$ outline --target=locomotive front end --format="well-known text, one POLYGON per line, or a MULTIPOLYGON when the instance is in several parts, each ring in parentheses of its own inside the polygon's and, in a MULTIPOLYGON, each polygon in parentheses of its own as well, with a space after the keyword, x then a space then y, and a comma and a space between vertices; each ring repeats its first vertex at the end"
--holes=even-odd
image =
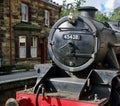
POLYGON ((23 90, 16 93, 16 100, 10 99, 6 102, 6 106, 11 106, 12 102, 16 106, 19 104, 19 106, 119 106, 120 104, 120 70, 119 72, 120 67, 115 53, 115 48, 120 45, 120 44, 116 44, 116 40, 114 32, 104 24, 101 22, 99 22, 94 19, 97 9, 93 7, 84 7, 79 9, 82 11, 80 16, 75 15, 71 13, 69 16, 66 16, 57 21, 54 26, 53 26, 49 35, 48 42, 48 47, 50 55, 52 59, 53 63, 42 64, 38 64, 33 67, 37 71, 38 77, 35 86, 32 88, 23 90))
POLYGON ((61 68, 67 71, 75 72, 76 71, 80 71, 86 68, 92 64, 95 58, 95 55, 97 51, 97 44, 96 29, 92 22, 86 18, 81 16, 76 16, 72 14, 70 14, 70 15, 63 18, 58 21, 53 27, 50 33, 48 40, 48 45, 49 51, 53 61, 61 68))

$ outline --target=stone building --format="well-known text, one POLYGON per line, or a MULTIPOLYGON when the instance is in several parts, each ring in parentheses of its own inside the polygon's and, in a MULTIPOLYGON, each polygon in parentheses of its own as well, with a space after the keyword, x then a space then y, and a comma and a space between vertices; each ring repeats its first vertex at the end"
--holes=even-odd
POLYGON ((49 34, 50 29, 58 19, 59 18, 60 6, 51 0, 0 0, 0 65, 4 66, 5 65, 23 64, 28 63, 26 64, 37 63, 42 63, 46 62, 48 56, 47 45, 47 38, 49 34))

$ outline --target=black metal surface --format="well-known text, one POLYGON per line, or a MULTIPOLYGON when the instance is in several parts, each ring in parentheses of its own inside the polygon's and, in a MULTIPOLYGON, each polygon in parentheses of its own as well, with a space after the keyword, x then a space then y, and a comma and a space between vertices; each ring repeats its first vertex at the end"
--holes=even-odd
MULTIPOLYGON (((61 69, 66 70, 72 72, 81 71, 87 68, 94 63, 96 64, 95 69, 99 64, 103 65, 99 67, 109 66, 109 68, 113 68, 113 67, 117 68, 119 67, 117 63, 118 60, 115 59, 115 55, 114 57, 113 54, 110 54, 113 58, 114 62, 108 60, 111 60, 111 56, 110 58, 109 53, 110 50, 116 51, 113 49, 117 47, 109 47, 109 43, 115 44, 116 42, 116 38, 115 33, 111 30, 104 24, 97 21, 93 19, 88 17, 78 16, 73 16, 75 21, 76 22, 72 23, 69 20, 71 16, 72 17, 71 15, 62 18, 54 25, 50 33, 48 40, 48 46, 50 54, 52 59, 58 67, 63 68, 61 69)), ((96 9, 95 8, 91 8, 85 7, 87 8, 81 8, 81 11, 85 11, 89 13, 91 11, 95 14, 96 9)))
POLYGON ((109 102, 110 102, 111 106, 120 106, 120 74, 119 72, 119 76, 115 77, 113 81, 112 82, 112 87, 111 94, 109 102))
POLYGON ((69 24, 68 17, 65 17, 63 18, 55 24, 50 33, 48 45, 49 51, 51 55, 53 61, 60 67, 65 70, 72 71, 72 72, 77 71, 83 70, 85 68, 91 64, 94 60, 95 55, 97 46, 97 41, 95 35, 92 33, 97 31, 94 30, 96 30, 93 24, 88 19, 84 19, 80 17, 76 17, 76 22, 74 25, 70 23, 69 24), (93 26, 92 28, 89 26, 93 26))
POLYGON ((48 80, 48 84, 50 84, 52 91, 53 92, 64 93, 68 94, 71 93, 74 97, 75 100, 79 100, 79 94, 83 88, 85 83, 86 83, 86 79, 81 79, 75 78, 68 77, 64 78, 52 78, 48 80))
POLYGON ((37 64, 34 66, 34 70, 35 69, 37 74, 39 77, 43 77, 48 71, 52 66, 52 64, 37 64))
POLYGON ((119 70, 109 70, 105 69, 99 70, 100 69, 96 69, 94 70, 93 71, 92 77, 93 79, 95 84, 99 83, 103 84, 107 84, 111 86, 112 85, 112 81, 114 78, 115 77, 118 75, 120 74, 118 74, 119 70))
POLYGON ((120 75, 118 74, 119 70, 93 70, 90 76, 91 82, 93 87, 92 88, 92 92, 93 94, 97 94, 99 99, 104 98, 108 98, 108 100, 111 94, 112 84, 113 79, 117 77, 116 76, 120 75))
POLYGON ((97 102, 100 106, 104 106, 109 100, 109 98, 111 98, 109 103, 112 104, 116 101, 115 106, 119 106, 120 102, 120 80, 115 81, 116 77, 120 79, 119 67, 120 68, 117 57, 116 56, 116 50, 115 50, 119 45, 120 44, 116 44, 116 38, 115 33, 104 24, 93 19, 93 17, 95 14, 96 9, 94 8, 81 8, 82 11, 87 10, 88 15, 92 16, 92 18, 80 16, 72 16, 71 14, 68 16, 64 17, 57 22, 53 27, 50 33, 48 40, 48 45, 49 51, 53 61, 54 61, 54 65, 39 65, 36 69, 38 73, 39 71, 39 76, 36 84, 34 88, 34 93, 37 93, 36 92, 39 87, 39 85, 44 84, 47 93, 51 94, 53 96, 61 98, 68 98, 70 97, 66 97, 71 94, 70 99, 75 100, 83 100, 91 102, 97 102), (115 100, 113 96, 114 96, 119 100, 115 100), (88 12, 92 11, 92 13, 88 12))
MULTIPOLYGON (((111 97, 117 93, 113 93, 112 89, 113 81, 117 76, 120 76, 119 70, 105 70, 101 69, 97 70, 93 70, 89 73, 88 74, 84 79, 80 77, 78 78, 75 76, 63 70, 62 70, 56 66, 52 66, 47 64, 48 67, 46 68, 48 69, 43 75, 39 73, 39 78, 38 76, 37 82, 34 88, 34 92, 35 94, 37 90, 41 84, 44 85, 45 91, 49 96, 61 98, 75 100, 83 100, 91 102, 94 102, 102 105, 99 106, 102 106, 108 102, 111 95, 111 97), (68 96, 69 94, 69 98, 68 96)), ((43 72, 44 70, 43 66, 39 65, 40 66, 38 68, 42 67, 41 69, 43 72)), ((114 86, 117 90, 120 88, 114 86)), ((119 99, 119 96, 115 96, 115 97, 119 99)), ((113 98, 111 101, 115 101, 113 98)), ((43 91, 40 91, 40 95, 42 92, 43 91)), ((118 102, 117 104, 120 102, 118 101, 116 102, 118 102)), ((118 106, 120 105, 116 105, 114 106, 118 106)), ((118 85, 117 83, 118 86, 120 83, 120 81, 118 85)), ((81 75, 82 76, 85 74, 81 75)))
POLYGON ((91 18, 95 18, 95 12, 99 9, 97 9, 94 7, 87 6, 85 7, 80 7, 78 10, 80 11, 80 15, 86 17, 91 18))

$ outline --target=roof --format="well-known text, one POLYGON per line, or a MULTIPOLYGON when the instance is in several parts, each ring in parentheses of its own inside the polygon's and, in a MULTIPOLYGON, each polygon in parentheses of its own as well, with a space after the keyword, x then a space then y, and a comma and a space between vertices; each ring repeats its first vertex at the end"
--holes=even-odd
POLYGON ((58 3, 54 2, 51 0, 39 0, 44 2, 47 3, 48 3, 55 6, 59 8, 61 7, 58 3))
POLYGON ((30 24, 32 23, 26 23, 22 22, 20 23, 19 23, 13 26, 14 29, 23 30, 35 30, 40 31, 41 29, 41 27, 36 25, 30 24))

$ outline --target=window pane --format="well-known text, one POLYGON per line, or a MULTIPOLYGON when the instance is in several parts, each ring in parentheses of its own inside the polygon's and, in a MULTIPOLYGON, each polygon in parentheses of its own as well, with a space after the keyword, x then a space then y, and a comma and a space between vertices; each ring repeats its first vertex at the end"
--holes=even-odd
POLYGON ((26 48, 24 47, 20 47, 20 51, 19 55, 20 53, 20 58, 25 58, 26 56, 26 48))
POLYGON ((31 57, 37 57, 37 37, 31 37, 31 57))
POLYGON ((19 36, 19 57, 21 58, 25 58, 26 56, 26 37, 24 36, 19 36))
POLYGON ((37 45, 37 37, 32 37, 31 40, 31 46, 36 47, 37 45))
POLYGON ((27 5, 23 3, 21 6, 22 19, 22 21, 28 21, 28 6, 27 5))
POLYGON ((37 48, 35 48, 31 47, 31 57, 37 57, 37 48))
POLYGON ((45 10, 45 25, 49 26, 49 11, 45 10))

